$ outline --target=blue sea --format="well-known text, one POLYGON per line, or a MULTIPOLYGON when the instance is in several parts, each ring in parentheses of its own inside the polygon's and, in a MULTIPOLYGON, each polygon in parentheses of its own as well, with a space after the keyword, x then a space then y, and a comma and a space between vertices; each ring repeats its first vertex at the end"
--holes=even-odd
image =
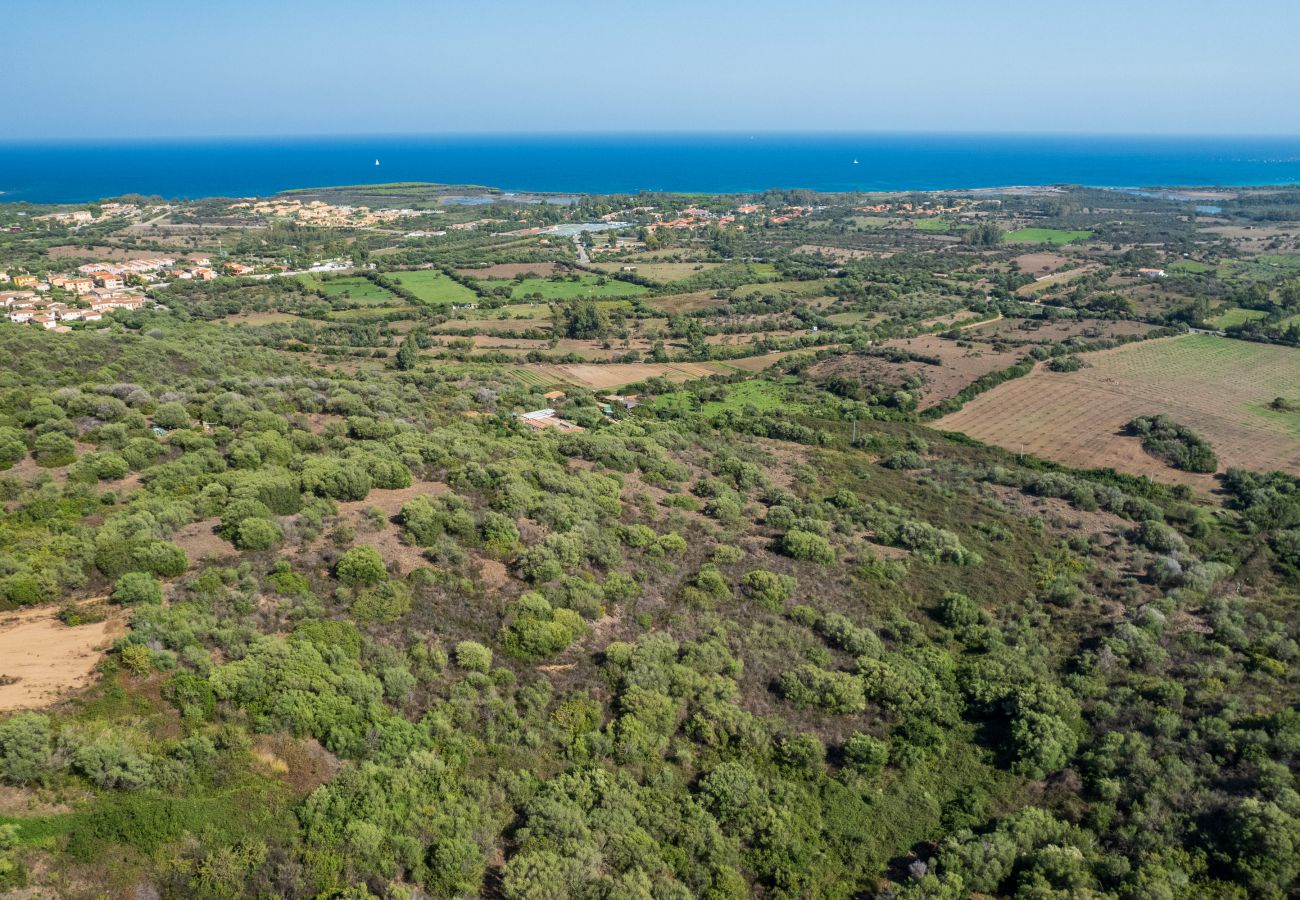
POLYGON ((83 202, 132 192, 174 198, 264 195, 291 188, 406 181, 486 185, 507 190, 570 193, 616 193, 641 191, 734 192, 781 188, 826 190, 929 190, 1070 183, 1109 187, 1288 184, 1300 182, 1300 138, 1265 138, 890 134, 886 135, 668 134, 660 135, 517 135, 264 138, 0 144, 0 201, 83 202))

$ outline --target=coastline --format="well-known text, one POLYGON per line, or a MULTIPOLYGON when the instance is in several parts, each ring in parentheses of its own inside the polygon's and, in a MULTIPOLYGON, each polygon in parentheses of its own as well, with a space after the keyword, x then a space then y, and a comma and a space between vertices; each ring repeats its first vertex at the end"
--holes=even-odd
POLYGON ((1231 189, 1283 187, 1300 183, 1300 138, 1217 138, 942 135, 610 135, 574 136, 489 136, 153 141, 0 142, 0 202, 83 203, 130 193, 176 198, 265 196, 327 185, 372 185, 413 182, 457 185, 491 185, 498 191, 523 194, 609 195, 654 192, 689 194, 751 194, 771 190, 809 190, 821 193, 1040 193, 1062 185, 1169 191, 1185 186, 1231 189))

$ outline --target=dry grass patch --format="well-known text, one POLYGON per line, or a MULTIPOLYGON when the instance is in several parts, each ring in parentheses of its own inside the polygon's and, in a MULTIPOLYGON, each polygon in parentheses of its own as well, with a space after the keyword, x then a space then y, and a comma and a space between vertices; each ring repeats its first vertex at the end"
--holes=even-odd
POLYGON ((1133 344, 1083 356, 1089 367, 1073 373, 1053 373, 1044 367, 975 398, 961 410, 940 420, 940 426, 1014 451, 1027 452, 1080 468, 1108 467, 1169 482, 1187 483, 1207 492, 1214 486, 1212 476, 1186 473, 1168 467, 1143 451, 1138 440, 1122 433, 1127 422, 1138 416, 1165 413, 1211 442, 1223 468, 1235 466, 1258 471, 1279 470, 1300 476, 1300 417, 1269 411, 1267 405, 1274 397, 1300 394, 1300 350, 1204 335, 1188 335, 1133 344))

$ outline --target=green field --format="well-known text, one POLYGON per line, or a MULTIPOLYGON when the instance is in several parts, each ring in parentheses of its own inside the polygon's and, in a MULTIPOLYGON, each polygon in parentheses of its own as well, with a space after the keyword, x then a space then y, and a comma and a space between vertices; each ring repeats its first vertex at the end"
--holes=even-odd
POLYGON ((854 325, 873 320, 881 316, 880 314, 866 311, 847 311, 828 315, 827 318, 833 323, 837 325, 854 325))
POLYGON ((366 305, 358 308, 335 310, 328 313, 327 318, 332 321, 339 320, 361 319, 373 317, 384 317, 396 313, 405 316, 410 316, 416 313, 417 308, 409 305, 366 305))
POLYGON ((1091 238, 1093 232, 1085 230, 1068 230, 1048 228, 1024 228, 1005 235, 1005 239, 1008 243, 1027 244, 1041 244, 1062 245, 1091 238))
POLYGON ((786 281, 772 281, 755 284, 744 285, 735 289, 732 295, 739 300, 758 294, 776 294, 785 293, 806 296, 811 296, 823 293, 831 285, 835 283, 838 279, 814 279, 803 281, 790 280, 786 281))
POLYGON ((1206 322, 1217 329, 1224 329, 1242 324, 1248 321, 1265 318, 1266 314, 1262 311, 1237 307, 1227 309, 1206 322))
MULTIPOLYGON (((761 411, 770 411, 778 408, 789 409, 794 408, 787 400, 785 387, 775 382, 761 379, 757 379, 734 384, 724 385, 725 399, 708 401, 699 406, 699 411, 706 415, 713 415, 728 409, 740 409, 751 405, 761 411)), ((693 404, 694 395, 688 391, 678 391, 657 396, 650 407, 657 410, 676 410, 687 412, 695 408, 693 404)))
POLYGON ((1168 271, 1189 273, 1196 274, 1201 274, 1215 271, 1215 266, 1197 261, 1193 260, 1179 260, 1167 266, 1168 271))
POLYGON ((305 285, 320 292, 331 299, 340 299, 361 302, 387 303, 395 299, 394 295, 387 290, 360 276, 351 276, 324 280, 310 276, 304 276, 303 281, 305 285))
POLYGON ((913 220, 915 230, 930 233, 946 233, 952 231, 960 231, 967 230, 972 226, 956 224, 949 220, 940 218, 925 218, 913 220))
POLYGON ((609 273, 619 273, 624 265, 636 266, 635 275, 662 284, 667 284, 692 277, 704 271, 717 268, 721 265, 715 262, 642 262, 637 259, 597 264, 593 267, 609 273))
POLYGON ((520 300, 534 294, 540 294, 543 300, 568 300, 582 298, 602 298, 639 296, 649 290, 641 285, 610 279, 600 285, 600 276, 584 275, 577 281, 564 280, 558 281, 542 278, 526 278, 521 281, 507 280, 485 280, 482 284, 488 288, 511 286, 511 299, 520 300))
POLYGON ((454 280, 441 271, 433 270, 420 270, 388 273, 388 276, 423 302, 436 305, 465 304, 477 302, 477 294, 454 280))

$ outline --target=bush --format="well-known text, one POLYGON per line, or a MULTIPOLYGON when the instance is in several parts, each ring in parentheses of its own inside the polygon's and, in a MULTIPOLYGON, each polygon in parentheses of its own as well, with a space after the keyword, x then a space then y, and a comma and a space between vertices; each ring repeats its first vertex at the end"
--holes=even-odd
POLYGON ((742 593, 761 606, 775 612, 781 611, 794 592, 796 581, 792 576, 778 574, 761 569, 748 572, 744 575, 741 582, 742 593))
POLYGON ((1173 421, 1170 417, 1162 415, 1135 418, 1126 424, 1126 430, 1130 433, 1141 437, 1143 449, 1172 467, 1191 472, 1210 473, 1217 471, 1218 460, 1210 444, 1189 428, 1173 421))
POLYGON ((23 459, 27 454, 28 450, 23 438, 23 431, 7 426, 0 426, 0 469, 6 469, 23 459))
POLYGON ((387 572, 383 559, 375 548, 366 545, 349 549, 341 556, 336 565, 336 575, 343 583, 351 585, 377 585, 387 580, 387 572))
POLYGON ((43 467, 57 467, 70 464, 76 459, 75 444, 71 438, 60 432, 48 432, 36 438, 33 451, 36 462, 43 467))
POLYGON ((980 624, 982 614, 978 604, 965 595, 955 592, 947 592, 942 599, 939 608, 941 621, 950 628, 962 628, 980 624))
POLYGON ((887 742, 864 733, 854 733, 845 742, 842 749, 845 766, 862 775, 871 777, 879 773, 889 758, 889 746, 887 742))
POLYGON ((272 520, 261 518, 247 518, 239 524, 234 545, 242 550, 260 551, 269 549, 279 543, 283 536, 280 526, 272 520))
POLYGON ((183 404, 179 402, 171 401, 159 405, 155 411, 153 418, 153 422, 156 426, 170 430, 190 427, 191 421, 188 412, 183 404))
POLYGON ((373 485, 371 476, 361 463, 350 460, 314 457, 305 464, 301 474, 303 488, 309 492, 343 501, 355 501, 364 500, 373 485))
POLYGON ((480 643, 468 640, 457 643, 454 649, 456 664, 460 667, 469 671, 485 673, 490 670, 492 663, 492 651, 480 643))
POLYGON ((363 623, 392 623, 410 610, 412 597, 410 589, 404 583, 386 581, 376 586, 360 592, 352 602, 350 610, 356 620, 363 623))
POLYGON ((148 572, 129 572, 118 579, 111 594, 111 598, 114 602, 125 605, 152 604, 161 604, 163 600, 163 591, 160 582, 148 572))
POLYGON ((42 781, 56 769, 49 716, 32 713, 20 713, 5 721, 0 721, 0 780, 13 784, 22 785, 42 781))
POLYGON ((585 631, 586 627, 578 613, 567 609, 554 609, 542 595, 533 592, 523 594, 515 605, 512 619, 505 628, 503 634, 503 645, 509 654, 525 660, 535 660, 556 654, 567 648, 574 639, 585 631))
POLYGON ((189 561, 182 548, 173 543, 164 541, 149 541, 132 548, 131 557, 136 568, 153 573, 162 577, 179 577, 188 569, 189 561))
POLYGON ((828 712, 840 714, 863 712, 867 706, 862 680, 853 674, 825 670, 809 663, 781 675, 780 690, 784 697, 799 706, 820 708, 828 712))
POLYGON ((835 551, 827 539, 817 534, 799 529, 790 529, 781 537, 780 551, 794 559, 809 561, 828 566, 835 561, 835 551))

